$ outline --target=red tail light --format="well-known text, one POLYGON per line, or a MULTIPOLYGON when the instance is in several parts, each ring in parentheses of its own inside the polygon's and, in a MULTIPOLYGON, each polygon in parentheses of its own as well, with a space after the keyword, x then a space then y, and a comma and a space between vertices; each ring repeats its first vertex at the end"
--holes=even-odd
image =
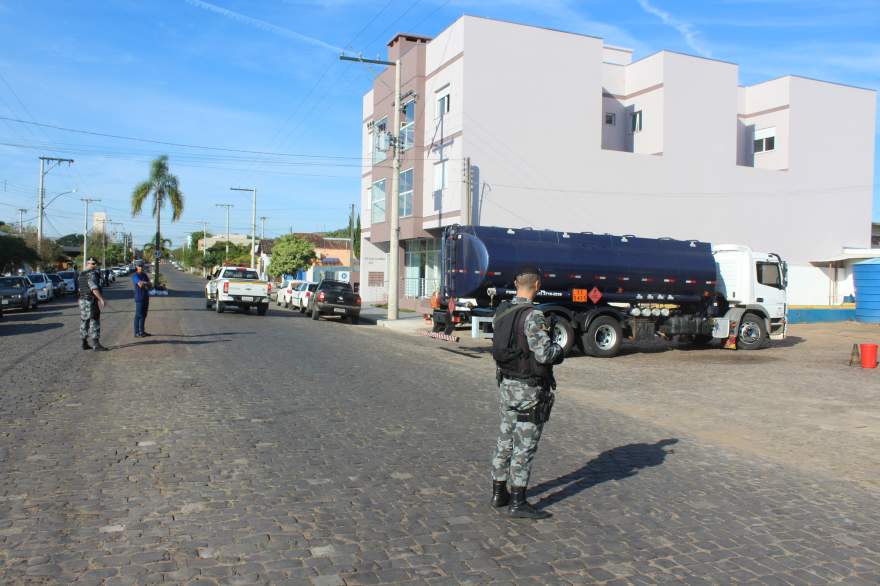
POLYGON ((267 291, 270 295, 272 291, 272 284, 270 283, 268 283, 267 291))
POLYGON ((326 297, 324 292, 322 291, 323 292, 319 292, 317 297, 317 301, 322 302, 324 301, 326 297))
POLYGON ((224 294, 228 294, 229 288, 229 282, 227 281, 228 282, 224 282, 223 291, 224 289, 224 294))
POLYGON ((361 305, 362 301, 360 296, 358 295, 356 295, 355 302, 356 305, 361 305))

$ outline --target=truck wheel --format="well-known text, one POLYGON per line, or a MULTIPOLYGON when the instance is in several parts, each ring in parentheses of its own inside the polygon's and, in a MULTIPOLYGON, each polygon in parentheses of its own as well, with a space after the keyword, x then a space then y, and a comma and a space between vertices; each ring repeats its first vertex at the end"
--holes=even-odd
POLYGON ((741 319, 738 330, 737 339, 737 349, 748 350, 755 350, 764 347, 767 341, 767 333, 763 317, 753 313, 745 313, 741 319))
POLYGON ((592 321, 584 338, 583 342, 588 354, 595 357, 608 358, 616 356, 619 352, 622 342, 622 329, 618 320, 610 316, 604 315, 598 317, 592 321))
POLYGON ((311 312, 311 316, 312 320, 318 320, 320 316, 319 312, 318 312, 317 308, 313 308, 311 312))
POLYGON ((568 319, 563 316, 557 315, 551 334, 551 336, 555 343, 562 347, 565 356, 569 356, 574 347, 575 339, 574 329, 568 319))
POLYGON ((217 314, 223 313, 225 309, 225 304, 218 300, 214 302, 215 310, 217 314))
POLYGON ((258 315, 263 316, 267 315, 268 307, 267 303, 259 306, 257 311, 258 315))

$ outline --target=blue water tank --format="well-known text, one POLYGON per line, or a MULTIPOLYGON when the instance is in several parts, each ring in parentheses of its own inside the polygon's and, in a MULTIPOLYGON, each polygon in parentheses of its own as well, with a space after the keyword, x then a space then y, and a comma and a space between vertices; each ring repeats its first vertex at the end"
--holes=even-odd
POLYGON ((875 258, 854 265, 854 282, 856 293, 856 320, 869 323, 880 323, 880 258, 875 258))

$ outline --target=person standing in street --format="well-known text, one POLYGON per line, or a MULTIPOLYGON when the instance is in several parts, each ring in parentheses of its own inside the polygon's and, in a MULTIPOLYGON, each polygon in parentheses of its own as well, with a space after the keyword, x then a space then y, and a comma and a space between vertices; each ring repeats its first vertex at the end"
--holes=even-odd
POLYGON ((100 285, 100 279, 96 269, 97 261, 96 257, 91 257, 86 260, 86 269, 80 273, 78 279, 79 305, 81 321, 80 328, 82 350, 107 351, 105 347, 100 344, 100 317, 101 311, 106 305, 100 285), (92 339, 92 346, 87 342, 90 335, 92 339))
POLYGON ((140 260, 135 262, 135 272, 132 276, 132 280, 134 292, 135 307, 134 326, 134 337, 147 337, 151 335, 145 331, 145 321, 148 313, 149 305, 149 291, 152 287, 152 283, 144 271, 144 262, 140 260))
POLYGON ((553 365, 561 363, 564 357, 563 349, 551 340, 549 323, 542 312, 532 304, 541 286, 537 267, 522 267, 517 272, 515 280, 516 296, 512 301, 500 303, 493 320, 493 357, 496 361, 501 423, 492 464, 493 491, 491 505, 496 508, 508 507, 508 514, 513 518, 542 519, 550 517, 550 513, 535 508, 525 499, 533 460, 544 425, 549 418, 554 399, 555 380, 553 376, 553 365))

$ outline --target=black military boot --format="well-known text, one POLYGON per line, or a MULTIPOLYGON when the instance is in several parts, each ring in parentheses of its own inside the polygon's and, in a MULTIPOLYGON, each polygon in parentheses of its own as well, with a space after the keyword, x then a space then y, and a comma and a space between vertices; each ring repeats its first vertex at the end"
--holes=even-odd
POLYGON ((90 350, 91 348, 89 344, 88 343, 87 339, 82 339, 81 341, 83 350, 90 350))
POLYGON ((93 351, 108 351, 108 348, 105 347, 98 342, 96 341, 93 347, 92 348, 93 351))
POLYGON ((506 481, 493 481, 493 485, 491 506, 495 508, 499 508, 507 506, 510 500, 510 494, 508 491, 506 481))
POLYGON ((508 508, 508 512, 511 517, 518 518, 523 518, 536 520, 549 518, 553 514, 534 508, 526 499, 526 487, 517 487, 511 486, 510 494, 511 500, 508 508))

